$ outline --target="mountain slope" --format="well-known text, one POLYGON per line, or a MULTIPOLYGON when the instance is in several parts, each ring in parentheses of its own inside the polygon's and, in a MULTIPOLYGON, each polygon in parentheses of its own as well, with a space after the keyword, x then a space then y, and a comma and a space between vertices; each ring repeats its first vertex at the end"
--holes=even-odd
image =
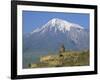
POLYGON ((55 18, 53 18, 44 25, 41 27, 36 29, 31 32, 30 33, 28 36, 24 36, 23 44, 24 48, 23 52, 24 51, 29 51, 37 53, 40 52, 54 52, 58 51, 61 45, 64 44, 64 45, 67 51, 68 50, 82 50, 89 49, 89 32, 82 27, 80 25, 69 22, 61 19, 55 18))

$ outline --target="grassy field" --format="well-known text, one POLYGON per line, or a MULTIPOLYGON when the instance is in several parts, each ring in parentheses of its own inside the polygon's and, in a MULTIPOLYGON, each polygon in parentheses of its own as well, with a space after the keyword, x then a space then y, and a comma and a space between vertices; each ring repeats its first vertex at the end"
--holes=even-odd
POLYGON ((86 51, 66 51, 62 53, 59 53, 55 55, 50 55, 42 56, 40 57, 40 61, 37 63, 31 63, 29 64, 29 68, 35 68, 50 67, 63 67, 67 66, 65 67, 72 66, 88 66, 89 64, 89 51, 88 50, 86 51))

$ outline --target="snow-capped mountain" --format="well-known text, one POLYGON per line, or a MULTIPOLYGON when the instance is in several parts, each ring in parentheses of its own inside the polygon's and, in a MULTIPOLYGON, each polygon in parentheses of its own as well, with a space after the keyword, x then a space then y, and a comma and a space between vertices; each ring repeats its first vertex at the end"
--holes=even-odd
POLYGON ((32 30, 34 31, 30 33, 40 32, 40 31, 44 33, 49 30, 49 31, 53 29, 54 29, 55 32, 58 30, 62 32, 64 32, 68 31, 72 28, 77 28, 82 29, 84 28, 80 26, 80 25, 72 23, 69 22, 61 19, 55 18, 54 18, 40 28, 38 28, 34 30, 32 30))
POLYGON ((54 18, 52 19, 45 24, 43 26, 33 30, 34 31, 30 32, 29 36, 25 37, 27 36, 24 36, 23 44, 24 48, 24 52, 25 51, 29 50, 27 51, 40 52, 38 51, 43 52, 51 52, 58 51, 60 46, 61 46, 63 43, 67 51, 68 50, 82 50, 89 49, 89 32, 86 30, 81 26, 77 24, 66 21, 61 19, 55 18, 54 18))

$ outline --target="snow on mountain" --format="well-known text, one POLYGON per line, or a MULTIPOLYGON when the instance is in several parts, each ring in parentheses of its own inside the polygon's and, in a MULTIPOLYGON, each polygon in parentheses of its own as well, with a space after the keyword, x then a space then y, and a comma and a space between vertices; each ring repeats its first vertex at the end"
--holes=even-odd
POLYGON ((56 31, 55 32, 58 30, 63 32, 70 31, 71 28, 75 28, 82 29, 84 28, 80 26, 80 25, 69 22, 58 18, 54 18, 49 21, 44 25, 40 28, 38 28, 34 30, 32 30, 34 31, 30 33, 32 34, 32 33, 36 32, 40 32, 40 31, 44 33, 46 30, 47 32, 49 28, 50 31, 52 28, 56 31))
POLYGON ((60 46, 61 46, 63 43, 66 48, 66 50, 84 50, 89 49, 89 32, 86 30, 81 26, 77 24, 66 21, 61 19, 55 18, 53 18, 41 27, 33 30, 26 39, 25 35, 24 38, 24 43, 23 41, 24 50, 26 51, 39 52, 39 51, 42 52, 51 52, 58 51, 60 46))

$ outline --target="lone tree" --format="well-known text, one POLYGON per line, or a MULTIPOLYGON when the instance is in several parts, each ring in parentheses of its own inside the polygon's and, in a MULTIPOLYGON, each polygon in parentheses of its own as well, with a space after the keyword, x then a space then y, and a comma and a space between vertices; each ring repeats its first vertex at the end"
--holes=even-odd
POLYGON ((62 44, 60 48, 59 53, 61 53, 65 52, 65 48, 63 44, 62 44))

